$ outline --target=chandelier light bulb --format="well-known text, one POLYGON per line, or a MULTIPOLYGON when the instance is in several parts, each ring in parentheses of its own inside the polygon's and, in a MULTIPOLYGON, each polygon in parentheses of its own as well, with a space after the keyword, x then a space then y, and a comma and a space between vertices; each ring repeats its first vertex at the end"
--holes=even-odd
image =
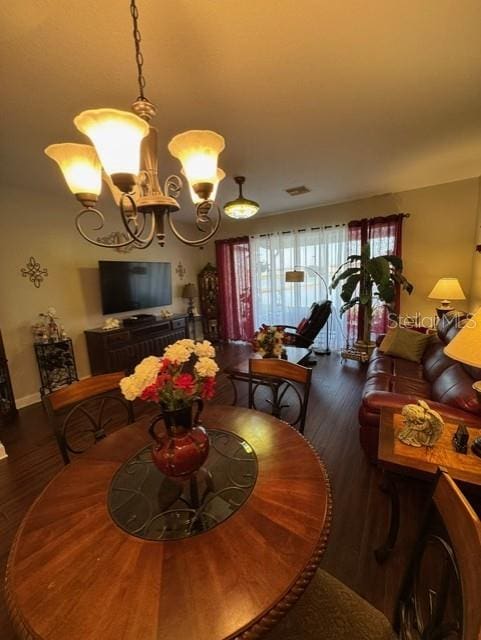
POLYGON ((140 168, 140 150, 142 139, 148 134, 149 126, 144 120, 132 113, 113 109, 103 108, 101 109, 84 111, 74 118, 74 123, 77 128, 91 139, 94 145, 105 172, 110 175, 115 183, 115 176, 119 174, 126 174, 132 176, 138 176, 140 168))
POLYGON ((222 136, 212 131, 204 130, 190 130, 177 135, 171 140, 168 146, 170 153, 180 161, 185 175, 191 188, 202 201, 210 198, 217 179, 217 164, 219 155, 225 147, 225 142, 222 136))
POLYGON ((56 162, 60 168, 69 188, 74 195, 81 194, 87 194, 98 196, 101 191, 101 166, 95 149, 90 145, 71 143, 62 143, 49 145, 44 151, 46 155, 56 162))
MULTIPOLYGON (((215 201, 217 193, 220 182, 225 178, 226 174, 221 168, 217 168, 216 178, 213 184, 212 192, 210 195, 210 200, 215 201)), ((197 194, 189 183, 189 189, 191 198, 193 203, 198 204, 205 200, 197 194)), ((184 176, 185 174, 182 168, 181 172, 184 176)))

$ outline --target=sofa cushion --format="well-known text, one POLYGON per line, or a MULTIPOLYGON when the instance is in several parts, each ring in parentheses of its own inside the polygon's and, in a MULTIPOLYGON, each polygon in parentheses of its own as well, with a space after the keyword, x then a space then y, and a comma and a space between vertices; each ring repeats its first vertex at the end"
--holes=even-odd
POLYGON ((420 363, 425 349, 428 344, 430 337, 424 334, 407 329, 398 327, 390 330, 381 344, 380 349, 386 354, 407 360, 413 362, 420 363))
POLYGON ((473 380, 460 363, 454 363, 449 367, 443 371, 439 377, 432 382, 432 398, 436 401, 445 404, 476 414, 481 415, 481 407, 478 402, 475 391, 472 388, 473 380))
POLYGON ((438 339, 437 339, 430 344, 429 344, 425 351, 423 358, 424 377, 431 382, 436 379, 437 379, 442 372, 453 364, 453 360, 444 354, 444 344, 438 339))
POLYGON ((428 382, 406 377, 396 376, 392 378, 391 385, 391 391, 398 394, 415 395, 419 396, 421 398, 431 398, 431 386, 428 382))
POLYGON ((392 358, 392 371, 393 375, 398 376, 410 378, 417 380, 424 380, 423 370, 423 366, 420 364, 399 358, 392 358))

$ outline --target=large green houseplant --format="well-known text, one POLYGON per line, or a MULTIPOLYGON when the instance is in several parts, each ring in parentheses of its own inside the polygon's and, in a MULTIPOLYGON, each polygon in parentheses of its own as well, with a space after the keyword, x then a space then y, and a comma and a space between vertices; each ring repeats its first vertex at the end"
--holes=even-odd
POLYGON ((403 263, 401 258, 393 255, 388 255, 372 257, 369 242, 362 246, 360 255, 350 255, 347 259, 336 271, 332 278, 331 287, 333 289, 343 282, 340 296, 343 302, 340 311, 341 315, 358 304, 364 317, 363 328, 363 336, 361 346, 368 349, 372 344, 370 339, 373 310, 373 298, 385 303, 391 309, 396 297, 396 290, 398 286, 409 294, 413 291, 413 285, 402 275, 403 263))

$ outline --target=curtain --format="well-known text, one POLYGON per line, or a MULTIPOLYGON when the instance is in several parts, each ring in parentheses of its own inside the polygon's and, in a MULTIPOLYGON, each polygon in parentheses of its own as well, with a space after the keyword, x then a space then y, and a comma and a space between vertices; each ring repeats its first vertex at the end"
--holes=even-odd
MULTIPOLYGON (((383 217, 378 217, 350 222, 348 226, 349 253, 359 254, 362 245, 369 241, 372 256, 387 255, 394 255, 402 257, 402 225, 405 214, 394 214, 383 217)), ((371 326, 371 338, 375 338, 379 335, 386 332, 388 327, 389 311, 385 304, 379 301, 377 297, 373 297, 373 314, 371 326)), ((348 335, 351 342, 354 338, 361 339, 363 334, 363 317, 358 315, 357 307, 348 313, 348 335)), ((397 286, 393 312, 399 315, 400 307, 400 290, 397 286)))
MULTIPOLYGON (((339 289, 329 292, 319 277, 309 269, 305 269, 305 279, 303 283, 285 283, 285 272, 297 268, 308 267, 315 270, 322 276, 329 287, 332 276, 338 266, 347 258, 347 228, 343 226, 261 235, 251 237, 251 264, 254 319, 255 328, 263 324, 284 324, 297 326, 301 320, 309 315, 309 309, 313 302, 331 299, 333 303, 333 316, 329 323, 331 348, 337 348, 343 345, 345 332, 337 311, 341 304, 339 289)), ((320 345, 327 329, 323 329, 316 342, 320 345)))
POLYGON ((250 262, 249 237, 236 238, 216 241, 216 258, 219 280, 220 335, 223 340, 250 340, 253 336, 254 330, 252 306, 250 262))

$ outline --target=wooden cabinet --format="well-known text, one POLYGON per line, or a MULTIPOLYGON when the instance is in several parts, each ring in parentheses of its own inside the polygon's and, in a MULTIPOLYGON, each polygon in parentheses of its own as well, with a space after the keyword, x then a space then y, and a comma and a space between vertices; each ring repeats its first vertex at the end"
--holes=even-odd
POLYGON ((85 331, 91 371, 92 375, 118 371, 130 371, 144 358, 150 355, 161 356, 166 346, 186 337, 186 315, 176 315, 166 319, 160 319, 154 322, 144 323, 107 331, 100 328, 92 330, 85 331))
POLYGON ((219 339, 219 309, 218 300, 219 290, 217 269, 212 265, 209 262, 199 274, 198 277, 199 302, 203 321, 203 331, 205 339, 215 342, 219 339))
MULTIPOLYGON (((17 413, 10 377, 7 360, 4 348, 2 337, 0 331, 0 425, 7 424, 13 420, 17 413)), ((0 442, 0 459, 2 456, 2 447, 0 442)))

